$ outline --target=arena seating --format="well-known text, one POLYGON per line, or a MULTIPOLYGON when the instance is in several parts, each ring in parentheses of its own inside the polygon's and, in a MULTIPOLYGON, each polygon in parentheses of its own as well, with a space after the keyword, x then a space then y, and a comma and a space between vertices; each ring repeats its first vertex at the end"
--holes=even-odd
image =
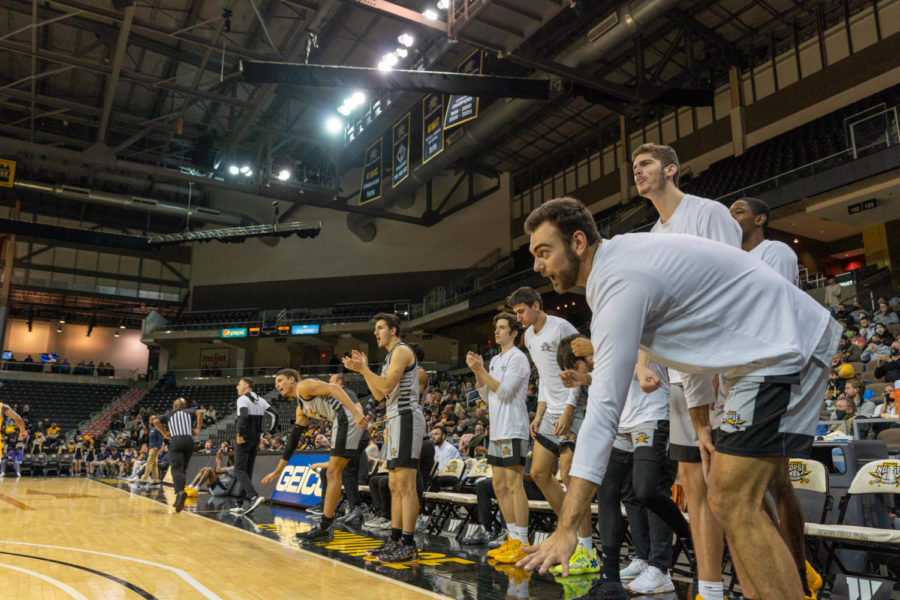
POLYGON ((128 390, 126 386, 69 383, 55 383, 39 381, 9 379, 4 381, 0 391, 0 401, 11 406, 18 405, 19 409, 28 403, 30 410, 28 417, 30 422, 47 418, 52 422, 56 422, 64 434, 77 428, 79 424, 105 405, 128 390))
MULTIPOLYGON (((145 407, 150 407, 154 413, 160 414, 171 409, 173 401, 179 397, 184 397, 189 405, 198 404, 205 408, 214 405, 219 420, 234 412, 237 395, 234 384, 198 386, 177 386, 173 387, 161 380, 140 403, 135 406, 135 411, 145 407)), ((274 390, 274 385, 270 383, 258 383, 254 390, 260 395, 264 395, 274 390)))
POLYGON ((203 311, 184 313, 177 318, 171 325, 173 329, 188 330, 198 330, 209 329, 236 323, 247 323, 260 321, 260 315, 258 310, 254 309, 242 309, 238 310, 218 311, 203 311))

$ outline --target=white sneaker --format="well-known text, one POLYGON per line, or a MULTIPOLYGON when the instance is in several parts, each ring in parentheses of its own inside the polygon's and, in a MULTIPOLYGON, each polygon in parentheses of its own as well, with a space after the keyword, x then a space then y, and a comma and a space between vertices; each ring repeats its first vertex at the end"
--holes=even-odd
POLYGON ((642 559, 634 557, 636 558, 632 558, 631 563, 624 569, 620 570, 620 580, 623 581, 635 579, 637 577, 648 567, 648 563, 642 559))
POLYGON ((418 515, 416 523, 415 532, 420 533, 425 533, 429 525, 427 518, 422 515, 418 515))
POLYGON ((392 520, 388 518, 382 518, 382 520, 375 525, 375 528, 381 530, 387 530, 392 528, 392 520))
POLYGON ((369 518, 365 520, 363 524, 363 528, 368 529, 375 528, 376 524, 380 522, 384 518, 374 515, 369 518))
POLYGON ((655 594, 675 591, 674 585, 671 578, 668 573, 664 573, 657 568, 649 565, 642 573, 629 584, 625 586, 627 591, 634 594, 655 594))
POLYGON ((244 515, 248 514, 252 512, 266 501, 262 495, 257 495, 253 500, 249 508, 241 514, 244 515))

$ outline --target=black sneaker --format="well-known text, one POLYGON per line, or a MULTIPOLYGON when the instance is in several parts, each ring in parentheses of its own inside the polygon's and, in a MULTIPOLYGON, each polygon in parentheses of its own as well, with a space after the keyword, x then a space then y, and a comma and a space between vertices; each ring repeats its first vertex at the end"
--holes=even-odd
POLYGON ((628 600, 628 595, 625 589, 619 581, 610 581, 596 580, 592 585, 589 591, 586 595, 580 597, 581 600, 628 600))
POLYGON ((187 492, 181 491, 176 494, 174 504, 175 512, 179 513, 183 510, 185 502, 187 498, 187 492))
POLYGON ((311 515, 319 515, 323 514, 324 510, 324 504, 325 503, 321 502, 307 509, 306 508, 306 512, 311 515))
POLYGON ((506 528, 501 528, 497 533, 497 534, 488 541, 487 544, 488 549, 494 549, 499 547, 503 545, 508 540, 509 534, 506 528))
POLYGON ((485 544, 490 541, 491 538, 483 526, 479 525, 472 534, 462 539, 461 542, 468 545, 478 545, 485 544))
POLYGON ((333 528, 324 528, 321 524, 317 524, 307 531, 295 533, 295 537, 299 540, 304 541, 318 541, 327 539, 330 542, 333 538, 333 528))
POLYGON ((375 556, 377 560, 382 563, 393 563, 412 562, 418 560, 418 555, 417 548, 414 544, 407 546, 400 542, 396 542, 392 548, 385 551, 375 556))
POLYGON ((400 542, 393 540, 390 536, 383 541, 382 545, 377 548, 370 550, 366 551, 366 556, 372 557, 376 557, 382 553, 392 550, 395 545, 399 544, 400 542))

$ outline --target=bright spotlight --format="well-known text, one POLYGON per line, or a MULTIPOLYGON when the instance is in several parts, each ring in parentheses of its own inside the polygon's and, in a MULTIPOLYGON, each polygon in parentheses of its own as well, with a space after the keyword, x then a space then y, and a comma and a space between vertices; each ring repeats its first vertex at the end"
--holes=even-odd
POLYGON ((402 45, 406 47, 410 47, 414 44, 414 39, 412 35, 408 33, 402 33, 398 38, 398 42, 402 45))
POLYGON ((235 165, 231 165, 228 170, 231 175, 236 175, 240 172, 239 167, 235 165))
POLYGON ((399 60, 396 54, 392 53, 385 54, 382 59, 384 63, 386 63, 389 67, 393 67, 397 64, 399 60))
POLYGON ((289 180, 291 176, 291 172, 287 169, 281 169, 277 175, 277 179, 281 181, 285 181, 289 180))
POLYGON ((423 11, 423 14, 427 20, 438 20, 438 13, 433 9, 430 9, 430 8, 423 11))
POLYGON ((438 0, 437 4, 437 8, 440 10, 445 10, 449 8, 449 0, 438 0))
POLYGON ((388 72, 392 70, 392 66, 388 64, 383 60, 377 64, 377 69, 384 72, 388 72))
POLYGON ((250 167, 247 165, 243 165, 245 166, 240 167, 239 172, 243 174, 247 174, 250 170, 250 167))
POLYGON ((351 113, 352 109, 348 106, 344 104, 337 109, 339 113, 345 116, 347 116, 351 113))
POLYGON ((340 133, 343 127, 343 123, 342 120, 336 117, 329 117, 325 122, 325 127, 327 132, 331 134, 335 134, 340 133))
POLYGON ((250 177, 253 173, 253 171, 248 168, 246 172, 244 172, 244 174, 246 177, 250 177))
POLYGON ((399 58, 403 59, 407 57, 408 55, 408 50, 405 48, 398 48, 395 52, 395 53, 399 58))
POLYGON ((356 106, 360 106, 365 102, 366 98, 364 93, 360 91, 356 91, 350 96, 356 106))

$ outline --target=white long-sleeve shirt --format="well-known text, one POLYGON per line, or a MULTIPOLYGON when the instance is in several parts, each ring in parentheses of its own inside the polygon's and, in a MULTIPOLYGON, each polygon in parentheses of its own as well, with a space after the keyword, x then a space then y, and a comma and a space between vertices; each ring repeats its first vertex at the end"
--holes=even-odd
POLYGON ((576 448, 571 475, 601 484, 607 461, 633 375, 639 348, 645 350, 652 360, 687 373, 724 373, 728 375, 781 375, 798 373, 807 363, 831 318, 827 310, 757 259, 738 249, 692 235, 626 234, 602 242, 597 249, 586 287, 586 298, 592 311, 591 340, 594 346, 594 363, 586 416, 576 448))
POLYGON ((509 350, 492 358, 488 370, 491 377, 500 383, 496 392, 490 390, 486 384, 477 390, 488 405, 490 420, 490 440, 529 439, 529 423, 526 403, 528 385, 530 374, 530 365, 525 354, 515 346, 509 350))
POLYGON ((538 392, 538 402, 543 402, 547 405, 545 414, 557 417, 562 415, 569 395, 559 376, 560 370, 557 360, 557 352, 560 340, 569 335, 577 333, 576 329, 567 320, 551 315, 547 315, 545 324, 537 334, 532 325, 527 329, 524 336, 524 343, 537 369, 539 377, 538 392))

